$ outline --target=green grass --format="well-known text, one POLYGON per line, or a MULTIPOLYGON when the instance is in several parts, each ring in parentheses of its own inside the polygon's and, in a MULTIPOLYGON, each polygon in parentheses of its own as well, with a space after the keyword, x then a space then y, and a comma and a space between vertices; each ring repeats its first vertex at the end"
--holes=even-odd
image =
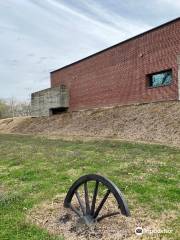
POLYGON ((180 198, 179 182, 180 178, 179 174, 180 150, 164 146, 141 144, 113 141, 92 141, 88 142, 76 141, 51 140, 29 136, 7 135, 0 135, 0 239, 5 240, 34 239, 32 240, 41 239, 62 239, 61 237, 51 236, 44 230, 29 224, 25 220, 27 210, 32 208, 36 204, 48 199, 52 199, 56 194, 65 193, 72 183, 75 180, 82 175, 90 173, 99 173, 109 178, 117 184, 125 195, 131 210, 141 207, 147 211, 149 215, 157 218, 164 212, 176 210, 177 216, 166 226, 173 229, 172 239, 179 239, 180 233, 178 229, 179 221, 178 214, 180 198))

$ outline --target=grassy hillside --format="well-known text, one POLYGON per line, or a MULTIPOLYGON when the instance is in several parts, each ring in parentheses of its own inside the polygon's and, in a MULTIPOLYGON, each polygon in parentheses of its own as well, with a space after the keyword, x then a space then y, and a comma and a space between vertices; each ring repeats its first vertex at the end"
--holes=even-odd
POLYGON ((119 186, 123 192, 128 202, 132 215, 139 209, 139 215, 144 214, 151 222, 155 221, 159 221, 159 227, 163 228, 172 229, 172 233, 164 236, 167 239, 179 239, 180 235, 179 226, 180 221, 179 214, 180 191, 179 188, 179 176, 180 150, 163 146, 154 145, 134 144, 125 142, 101 141, 88 142, 74 141, 50 140, 43 138, 24 136, 0 135, 0 235, 0 239, 4 240, 37 239, 61 239, 61 237, 51 236, 46 231, 28 223, 25 220, 27 212, 36 205, 48 199, 51 200, 56 194, 65 193, 74 180, 80 176, 87 173, 99 173, 109 178, 119 186))

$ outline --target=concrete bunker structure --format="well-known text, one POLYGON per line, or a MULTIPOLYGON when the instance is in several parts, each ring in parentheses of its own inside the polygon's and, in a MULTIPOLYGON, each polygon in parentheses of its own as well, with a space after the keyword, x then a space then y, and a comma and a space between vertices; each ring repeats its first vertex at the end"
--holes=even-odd
POLYGON ((62 112, 67 111, 67 110, 69 106, 69 95, 68 91, 64 85, 59 85, 61 86, 46 89, 44 90, 32 93, 31 98, 31 104, 32 112, 32 116, 36 117, 45 116, 49 116, 55 114, 61 113, 62 112))

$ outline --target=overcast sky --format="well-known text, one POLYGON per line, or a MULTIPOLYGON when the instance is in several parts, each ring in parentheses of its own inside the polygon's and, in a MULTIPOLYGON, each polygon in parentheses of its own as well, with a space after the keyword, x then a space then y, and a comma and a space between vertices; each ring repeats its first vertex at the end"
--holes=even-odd
POLYGON ((9 98, 14 97, 20 100, 25 100, 30 97, 30 93, 50 86, 49 76, 49 72, 101 50, 119 42, 177 17, 180 15, 180 0, 153 0, 149 1, 145 0, 57 0, 0 0, 0 98, 9 98))

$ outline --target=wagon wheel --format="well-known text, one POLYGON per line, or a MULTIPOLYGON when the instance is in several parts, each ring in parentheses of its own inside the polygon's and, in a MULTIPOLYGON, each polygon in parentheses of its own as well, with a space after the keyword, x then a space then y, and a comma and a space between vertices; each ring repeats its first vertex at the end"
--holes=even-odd
POLYGON ((126 202, 121 192, 115 184, 106 178, 99 175, 94 174, 91 174, 80 177, 77 181, 76 180, 70 188, 68 192, 64 201, 64 207, 72 209, 81 220, 86 224, 88 224, 100 221, 105 218, 113 216, 121 213, 126 216, 130 216, 130 213, 126 202), (109 212, 106 214, 102 215, 100 214, 101 210, 103 207, 110 194, 112 194, 116 201, 117 206, 115 207, 118 207, 118 211, 109 212), (92 196, 91 201, 89 196, 90 194, 90 190, 88 187, 89 183, 93 183, 94 181, 94 186, 92 190, 92 196), (99 197, 101 187, 105 188, 105 193, 104 195, 99 197), (77 200, 78 204, 78 207, 73 204, 72 200, 74 196, 77 200), (84 197, 80 196, 80 189, 83 188, 83 196, 84 197), (97 205, 97 200, 98 196, 101 200, 97 205))

